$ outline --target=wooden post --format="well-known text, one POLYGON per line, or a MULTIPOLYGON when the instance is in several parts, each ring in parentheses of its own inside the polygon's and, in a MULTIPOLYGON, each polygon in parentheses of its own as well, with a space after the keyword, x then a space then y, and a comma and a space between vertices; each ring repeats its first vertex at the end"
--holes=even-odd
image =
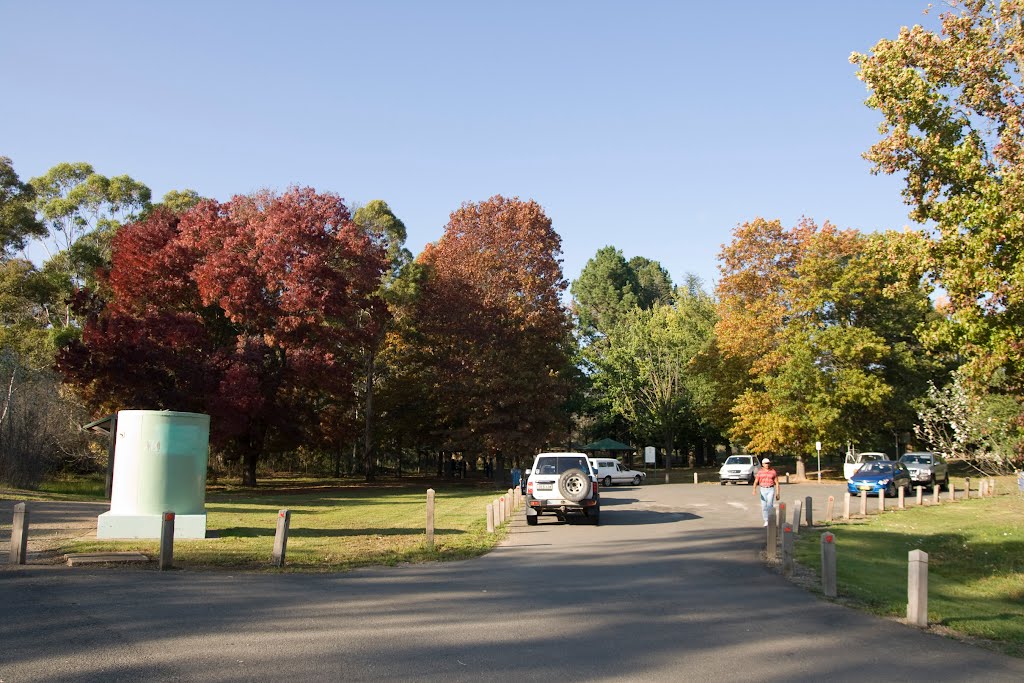
POLYGON ((783 528, 782 557, 782 568, 784 576, 791 576, 793 567, 793 528, 791 524, 786 524, 783 528))
POLYGON ((920 550, 909 551, 908 560, 908 590, 907 619, 910 624, 924 627, 928 626, 928 554, 920 550))
POLYGON ((885 502, 886 498, 885 491, 883 490, 878 493, 878 512, 881 513, 885 511, 885 502))
POLYGON ((26 502, 21 502, 14 505, 9 554, 9 560, 10 564, 25 565, 27 560, 27 546, 29 522, 29 511, 26 502))
POLYGON ((766 557, 770 560, 775 560, 777 557, 777 544, 778 546, 776 519, 774 514, 769 514, 768 519, 766 545, 766 557))
POLYGON ((495 529, 493 510, 493 506, 490 502, 486 506, 486 515, 487 533, 494 533, 495 529))
POLYGON ((811 496, 805 496, 805 503, 804 512, 807 527, 813 527, 813 500, 811 496))
POLYGON ((283 566, 285 562, 287 542, 290 524, 290 510, 286 509, 281 509, 278 513, 275 538, 272 559, 273 566, 279 567, 283 566))
POLYGON ((826 521, 830 523, 834 520, 834 515, 835 497, 830 495, 827 500, 826 515, 826 521))
POLYGON ((990 479, 990 495, 995 497, 996 493, 996 481, 994 477, 990 479))
POLYGON ((790 476, 788 472, 785 475, 785 483, 788 484, 790 483, 790 476))
POLYGON ((499 518, 503 524, 507 520, 506 501, 504 495, 498 499, 499 501, 499 518))
POLYGON ((970 491, 971 477, 965 477, 965 481, 964 498, 966 500, 970 498, 970 491))
POLYGON ((786 522, 786 504, 783 502, 779 502, 776 512, 777 516, 776 523, 777 521, 777 529, 781 530, 786 522))
POLYGON ((907 509, 905 507, 905 488, 901 486, 898 490, 898 509, 901 510, 907 509))
POLYGON ((866 516, 867 512, 867 493, 862 491, 860 494, 860 516, 866 516))
POLYGON ((822 589, 825 596, 833 598, 837 596, 836 571, 836 551, 834 535, 829 532, 821 534, 821 569, 822 589))
POLYGON ((426 491, 426 540, 428 549, 433 549, 434 545, 435 517, 435 491, 431 488, 426 491))
POLYGON ((937 505, 940 501, 940 497, 939 499, 941 488, 937 482, 932 488, 933 497, 932 503, 937 505))
POLYGON ((162 521, 160 539, 160 548, 159 569, 164 570, 172 568, 173 564, 173 550, 175 519, 175 513, 170 511, 165 511, 162 516, 162 521))
POLYGON ((949 502, 956 502, 956 489, 954 485, 951 480, 948 487, 949 491, 949 502))
POLYGON ((848 490, 844 496, 844 505, 843 520, 849 520, 851 516, 851 494, 848 490))
POLYGON ((799 530, 801 522, 802 506, 802 502, 798 500, 794 502, 793 515, 793 522, 792 524, 794 533, 799 535, 799 530))
POLYGON ((920 485, 916 487, 917 494, 916 501, 919 507, 923 505, 923 486, 920 485))

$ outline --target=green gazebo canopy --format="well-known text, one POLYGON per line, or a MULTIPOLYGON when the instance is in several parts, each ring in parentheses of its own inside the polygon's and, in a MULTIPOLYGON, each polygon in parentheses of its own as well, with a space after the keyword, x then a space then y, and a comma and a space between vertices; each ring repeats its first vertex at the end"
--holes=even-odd
POLYGON ((626 451, 631 452, 637 449, 609 438, 605 438, 598 441, 585 445, 580 449, 584 451, 626 451))

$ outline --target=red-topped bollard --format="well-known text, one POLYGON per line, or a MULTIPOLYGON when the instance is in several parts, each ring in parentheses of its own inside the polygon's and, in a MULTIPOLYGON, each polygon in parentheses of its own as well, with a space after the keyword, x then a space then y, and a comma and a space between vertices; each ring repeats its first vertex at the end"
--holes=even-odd
POLYGON ((822 588, 823 592, 826 597, 836 597, 837 593, 836 572, 836 557, 835 536, 830 532, 826 532, 821 535, 821 568, 822 588))

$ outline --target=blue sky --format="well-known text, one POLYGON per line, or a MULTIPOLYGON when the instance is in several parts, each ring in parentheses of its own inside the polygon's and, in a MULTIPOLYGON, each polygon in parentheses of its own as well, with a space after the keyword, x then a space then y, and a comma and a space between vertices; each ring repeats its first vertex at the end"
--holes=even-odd
POLYGON ((862 105, 867 93, 847 58, 914 23, 936 24, 920 0, 733 2, 209 2, 0 2, 0 155, 9 156, 24 180, 62 161, 87 161, 105 175, 127 174, 152 187, 155 196, 185 187, 219 199, 265 187, 282 189, 294 183, 336 192, 354 203, 384 198, 409 229, 408 247, 415 253, 440 236, 449 214, 461 204, 498 194, 536 199, 563 238, 565 276, 572 280, 601 246, 659 260, 678 282, 691 271, 710 284, 717 277, 716 256, 736 224, 762 215, 792 225, 803 215, 866 231, 907 225, 899 178, 872 176, 861 154, 877 137, 878 115, 862 105))

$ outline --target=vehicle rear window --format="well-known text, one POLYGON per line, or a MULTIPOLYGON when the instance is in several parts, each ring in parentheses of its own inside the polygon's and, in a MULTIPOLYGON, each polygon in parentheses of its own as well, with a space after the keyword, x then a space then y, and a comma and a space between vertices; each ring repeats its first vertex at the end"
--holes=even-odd
POLYGON ((591 474, 586 457, 558 456, 547 456, 538 458, 536 465, 535 471, 540 474, 561 474, 570 469, 576 468, 581 469, 584 473, 591 474))
POLYGON ((892 472, 892 463, 875 461, 873 462, 868 462, 860 468, 859 473, 869 473, 892 472))

